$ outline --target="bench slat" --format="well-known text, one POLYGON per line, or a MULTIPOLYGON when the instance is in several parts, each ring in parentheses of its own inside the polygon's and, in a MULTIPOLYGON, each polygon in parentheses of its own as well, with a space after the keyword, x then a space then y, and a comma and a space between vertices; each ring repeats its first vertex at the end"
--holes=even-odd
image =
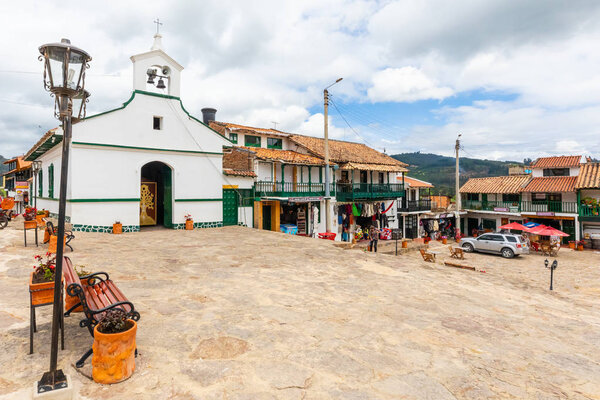
MULTIPOLYGON (((127 299, 114 283, 113 281, 107 280, 104 287, 105 293, 112 303, 124 301, 128 301, 127 299)), ((123 307, 127 313, 128 312, 131 311, 131 307, 128 305, 124 305, 123 307)))
POLYGON ((77 274, 74 269, 71 261, 70 258, 65 256, 64 258, 63 256, 63 274, 65 279, 65 283, 67 287, 71 284, 75 283, 80 285, 83 286, 77 274))

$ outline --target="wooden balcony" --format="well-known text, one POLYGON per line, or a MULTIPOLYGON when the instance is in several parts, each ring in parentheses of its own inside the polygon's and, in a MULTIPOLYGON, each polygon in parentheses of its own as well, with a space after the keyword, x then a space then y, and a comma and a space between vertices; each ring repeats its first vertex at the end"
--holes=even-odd
POLYGON ((341 201, 368 200, 373 200, 396 199, 404 196, 405 192, 403 184, 399 183, 371 184, 373 183, 337 183, 336 200, 341 201))

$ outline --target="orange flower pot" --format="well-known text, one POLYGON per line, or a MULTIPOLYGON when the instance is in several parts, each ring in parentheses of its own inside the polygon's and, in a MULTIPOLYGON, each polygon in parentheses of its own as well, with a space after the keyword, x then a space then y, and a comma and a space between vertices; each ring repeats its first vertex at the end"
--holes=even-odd
POLYGON ((45 215, 43 216, 47 218, 49 217, 49 211, 47 210, 41 210, 44 211, 45 215))
MULTIPOLYGON (((57 236, 55 235, 51 235, 50 238, 49 243, 48 252, 52 253, 56 253, 57 249, 57 236)), ((65 234, 65 238, 63 243, 66 243, 66 236, 65 234)), ((63 246, 63 251, 64 249, 64 244, 63 246)))
POLYGON ((32 271, 30 275, 29 289, 31 296, 31 301, 32 305, 52 304, 54 299, 54 288, 55 284, 54 281, 50 282, 37 283, 33 284, 33 277, 34 273, 32 271))
POLYGON ((406 241, 402 241, 402 248, 407 248, 408 246, 408 242, 406 241))
POLYGON ((36 220, 31 220, 33 221, 24 221, 24 229, 37 229, 37 226, 38 224, 36 220))
MULTIPOLYGON (((72 307, 79 303, 80 301, 78 296, 71 296, 67 294, 65 298, 65 310, 69 310, 72 307)), ((80 306, 76 308, 71 312, 83 312, 83 310, 82 306, 80 306)), ((81 280, 81 285, 85 286, 89 285, 87 279, 83 279, 85 280, 81 280)))
POLYGON ((194 226, 192 225, 194 224, 193 220, 186 220, 185 225, 185 229, 188 230, 193 230, 194 226))
POLYGON ((121 234, 122 232, 122 224, 120 223, 116 223, 114 224, 113 225, 113 234, 121 234))
POLYGON ((569 241, 569 248, 574 249, 575 249, 575 242, 573 241, 569 241))
POLYGON ((131 324, 131 328, 124 332, 108 334, 102 333, 98 331, 98 324, 94 329, 94 337, 92 363, 92 376, 95 382, 99 383, 108 384, 120 382, 129 378, 133 373, 135 369, 135 361, 136 339, 137 326, 136 322, 132 320, 128 320, 131 324))
POLYGON ((36 220, 37 226, 44 226, 45 224, 45 223, 43 219, 44 217, 45 219, 45 215, 36 215, 36 220))
POLYGON ((445 244, 443 245, 447 244, 447 239, 445 238, 442 239, 442 244, 445 244))
POLYGON ((584 250, 584 246, 580 244, 580 245, 577 246, 577 250, 579 251, 583 251, 584 250))

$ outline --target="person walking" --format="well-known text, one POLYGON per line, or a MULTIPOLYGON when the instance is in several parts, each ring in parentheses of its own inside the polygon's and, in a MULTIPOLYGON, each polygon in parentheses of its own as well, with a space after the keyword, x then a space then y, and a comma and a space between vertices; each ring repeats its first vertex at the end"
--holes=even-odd
POLYGON ((379 221, 374 219, 373 223, 369 229, 370 245, 371 251, 373 252, 377 252, 377 248, 379 236, 379 221))

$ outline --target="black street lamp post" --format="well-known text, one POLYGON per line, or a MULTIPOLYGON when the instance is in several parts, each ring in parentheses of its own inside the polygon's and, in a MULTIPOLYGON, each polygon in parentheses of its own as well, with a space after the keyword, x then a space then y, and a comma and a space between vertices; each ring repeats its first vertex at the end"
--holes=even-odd
POLYGON ((77 122, 85 116, 85 105, 87 98, 84 88, 85 78, 85 71, 89 66, 90 56, 84 51, 70 44, 69 39, 62 39, 60 43, 53 43, 40 46, 40 54, 39 60, 44 62, 44 86, 55 98, 55 117, 62 121, 64 133, 62 147, 61 176, 60 182, 57 242, 52 327, 50 365, 49 371, 45 372, 37 385, 38 394, 67 387, 67 381, 63 371, 57 368, 58 342, 59 326, 63 310, 62 299, 62 275, 65 223, 66 196, 67 188, 69 153, 71 138, 72 117, 77 122), (72 115, 75 110, 76 116, 72 115))
POLYGON ((550 290, 553 290, 553 273, 555 269, 556 269, 558 264, 557 260, 554 260, 550 267, 549 264, 549 262, 547 258, 544 262, 546 268, 549 268, 551 273, 550 278, 550 290))
POLYGON ((32 163, 32 169, 34 176, 33 194, 34 198, 34 207, 37 211, 37 200, 38 182, 37 182, 39 171, 40 171, 42 166, 42 162, 39 160, 34 160, 32 163))

